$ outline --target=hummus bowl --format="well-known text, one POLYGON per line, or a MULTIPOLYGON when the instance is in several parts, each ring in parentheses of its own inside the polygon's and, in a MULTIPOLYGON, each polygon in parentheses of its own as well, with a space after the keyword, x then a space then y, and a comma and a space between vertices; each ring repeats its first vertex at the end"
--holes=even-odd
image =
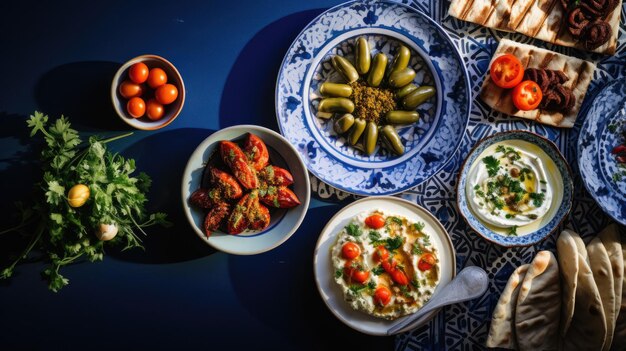
MULTIPOLYGON (((376 335, 387 335, 388 330, 397 323, 397 318, 415 313, 456 276, 455 251, 448 233, 438 220, 430 212, 416 204, 397 197, 382 196, 364 198, 354 202, 341 209, 325 226, 318 240, 314 255, 314 271, 319 292, 330 311, 340 320, 350 327, 365 334, 376 335), (391 263, 396 263, 406 274, 409 282, 407 291, 401 291, 402 286, 391 281, 391 274, 383 272, 382 263, 376 259, 376 246, 371 241, 384 241, 390 238, 385 233, 388 227, 402 234, 408 234, 408 238, 404 240, 404 247, 391 248, 391 263), (343 245, 347 242, 357 242, 360 247, 360 254, 363 259, 357 258, 354 261, 365 266, 369 276, 363 284, 350 280, 348 270, 341 255, 343 245), (422 252, 414 257, 407 255, 417 243, 424 253, 432 252, 436 254, 436 262, 430 269, 436 276, 430 285, 428 275, 418 269, 422 252), (379 236, 364 224, 366 216, 376 213, 383 214, 388 221, 385 226, 378 229, 379 236), (381 286, 388 286, 391 291, 391 301, 382 308, 377 303, 374 291, 381 286), (396 250, 408 260, 402 262, 393 254, 396 250), (352 236, 354 230, 359 231, 358 239, 352 236), (415 278, 419 280, 419 286, 412 285, 415 278), (398 307, 402 304, 406 304, 408 308, 398 307), (417 229, 412 228, 414 224, 419 225, 417 229)), ((397 333, 402 333, 424 324, 436 315, 437 310, 422 317, 397 333)))
POLYGON ((462 167, 457 185, 457 203, 462 216, 472 229, 487 240, 505 247, 528 246, 541 241, 558 228, 571 209, 573 193, 572 175, 568 164, 554 143, 543 137, 527 131, 509 131, 495 134, 483 139, 471 150, 462 167))

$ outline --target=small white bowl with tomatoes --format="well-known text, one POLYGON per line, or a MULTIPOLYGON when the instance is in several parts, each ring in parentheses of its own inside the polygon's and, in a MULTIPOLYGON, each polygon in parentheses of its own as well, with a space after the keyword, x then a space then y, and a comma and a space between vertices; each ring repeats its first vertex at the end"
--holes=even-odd
POLYGON ((115 111, 124 122, 135 128, 143 130, 154 130, 162 128, 171 123, 180 113, 183 107, 185 99, 185 89, 182 77, 174 65, 164 58, 156 55, 149 55, 138 56, 129 60, 120 67, 113 78, 111 89, 111 97, 115 111))

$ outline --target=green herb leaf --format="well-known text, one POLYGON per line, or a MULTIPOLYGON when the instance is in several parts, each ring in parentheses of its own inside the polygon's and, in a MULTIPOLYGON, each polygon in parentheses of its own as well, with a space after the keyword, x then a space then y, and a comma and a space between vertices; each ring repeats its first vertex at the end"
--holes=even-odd
POLYGON ((385 272, 384 268, 383 267, 379 265, 379 266, 374 267, 371 271, 373 274, 377 276, 385 272))
POLYGON ((533 200, 533 204, 535 207, 539 207, 542 206, 543 202, 545 199, 545 194, 543 193, 530 193, 529 195, 532 200, 533 200))
POLYGON ((517 236, 518 234, 517 235, 517 230, 518 226, 514 226, 510 227, 508 232, 507 234, 511 236, 517 236))
POLYGON ((418 222, 413 224, 413 229, 419 232, 420 232, 425 228, 425 224, 422 222, 418 222))
POLYGON ((492 156, 488 156, 482 159, 486 166, 489 176, 492 177, 496 176, 500 168, 500 164, 499 160, 492 156))
POLYGON ((351 223, 345 227, 347 233, 352 236, 357 237, 361 235, 362 234, 362 230, 361 229, 358 225, 354 223, 351 223))

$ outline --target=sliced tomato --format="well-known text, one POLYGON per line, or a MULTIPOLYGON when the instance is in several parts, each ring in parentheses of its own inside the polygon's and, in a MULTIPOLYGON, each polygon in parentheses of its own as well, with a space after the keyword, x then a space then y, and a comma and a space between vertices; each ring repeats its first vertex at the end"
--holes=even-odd
POLYGON ((391 300, 392 294, 389 288, 386 287, 381 285, 375 290, 374 297, 374 302, 378 305, 382 306, 386 306, 391 300))
POLYGON ((342 254, 344 258, 349 259, 353 259, 359 256, 361 251, 360 250, 359 246, 353 242, 346 242, 342 247, 342 254))
POLYGON ((493 82, 498 86, 505 89, 516 87, 522 81, 524 74, 524 68, 518 58, 511 54, 505 54, 498 57, 492 62, 490 69, 490 75, 493 82))
POLYGON ((431 269, 436 263, 436 259, 433 254, 427 253, 423 255, 419 258, 418 265, 418 269, 422 271, 426 271, 431 269))
POLYGON ((541 89, 537 83, 531 80, 527 80, 522 82, 515 87, 512 92, 512 97, 514 105, 520 110, 532 110, 536 109, 539 105, 542 99, 543 95, 541 89))
POLYGON ((369 227, 373 229, 378 229, 382 228, 385 224, 385 219, 382 215, 378 214, 375 214, 371 215, 365 219, 365 224, 369 227))

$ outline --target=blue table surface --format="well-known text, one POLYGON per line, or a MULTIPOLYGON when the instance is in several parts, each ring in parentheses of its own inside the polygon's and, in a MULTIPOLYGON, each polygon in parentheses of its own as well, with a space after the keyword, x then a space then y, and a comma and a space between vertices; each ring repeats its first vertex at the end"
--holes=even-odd
MULTIPOLYGON (((343 204, 313 200, 301 229, 281 247, 256 256, 236 256, 214 251, 196 237, 183 214, 180 193, 180 181, 187 159, 198 144, 215 130, 237 124, 258 124, 277 130, 274 103, 274 90, 279 66, 291 42, 308 22, 339 1, 171 1, 133 2, 25 1, 0 3, 0 67, 2 79, 0 86, 0 181, 2 228, 12 224, 13 201, 29 199, 33 183, 41 177, 37 163, 38 150, 29 137, 25 119, 36 109, 56 118, 66 114, 75 128, 87 135, 94 133, 108 135, 130 130, 113 112, 109 93, 111 78, 124 61, 142 54, 157 54, 170 60, 182 74, 188 95, 181 115, 170 125, 156 132, 135 131, 134 135, 112 145, 112 149, 136 160, 138 168, 154 178, 148 209, 167 212, 175 225, 168 229, 153 228, 145 241, 146 251, 108 252, 103 262, 74 264, 63 271, 71 284, 57 294, 48 291, 39 274, 44 264, 37 261, 20 265, 11 281, 0 281, 0 349, 147 349, 212 348, 292 350, 338 348, 385 350, 394 348, 394 337, 371 337, 351 330, 332 315, 318 294, 313 274, 313 249, 323 225, 343 204)), ((0 238, 0 262, 5 262, 18 243, 5 235, 0 238)))

